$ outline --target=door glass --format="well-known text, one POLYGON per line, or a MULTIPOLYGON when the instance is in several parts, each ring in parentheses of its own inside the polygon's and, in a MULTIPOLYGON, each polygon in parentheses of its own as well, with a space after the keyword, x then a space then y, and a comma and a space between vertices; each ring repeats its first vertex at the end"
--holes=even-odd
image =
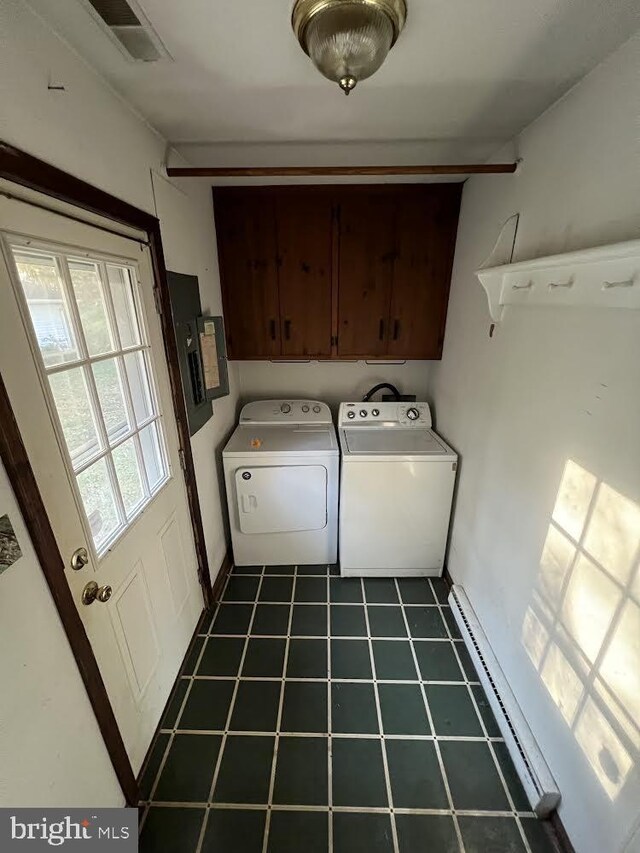
POLYGON ((120 344, 123 349, 140 344, 139 328, 136 311, 130 271, 126 268, 107 265, 107 273, 109 281, 117 326, 120 338, 120 344))
POLYGON ((145 494, 134 437, 115 448, 112 455, 127 517, 131 517, 145 498, 145 494))
POLYGON ((42 250, 26 248, 17 242, 11 246, 21 289, 31 322, 33 337, 38 346, 52 404, 57 412, 61 435, 69 453, 77 491, 98 558, 107 551, 170 476, 152 368, 140 301, 133 284, 138 281, 133 264, 108 264, 97 258, 78 258, 50 245, 42 250), (78 333, 74 318, 79 318, 83 334, 78 333))
POLYGON ((97 265, 83 261, 69 260, 68 266, 89 355, 98 355, 113 351, 114 347, 114 342, 107 311, 104 289, 100 277, 97 265))
POLYGON ((137 424, 145 423, 152 413, 153 409, 150 386, 144 355, 141 351, 124 355, 125 366, 132 396, 132 400, 135 417, 137 424))
POLYGON ((79 359, 79 350, 64 287, 55 257, 33 252, 15 251, 14 257, 37 342, 45 367, 49 367, 79 359))
POLYGON ((100 404, 109 442, 113 444, 130 431, 130 421, 127 408, 120 363, 120 359, 112 358, 93 363, 92 367, 100 404))
POLYGON ((146 472, 147 472, 149 487, 152 492, 165 476, 165 465, 164 465, 160 438, 158 432, 158 422, 154 422, 140 432, 140 439, 146 472))
POLYGON ((90 399, 84 367, 76 367, 49 375, 49 383, 67 447, 74 469, 82 467, 102 450, 102 444, 99 437, 95 413, 90 399))
POLYGON ((79 491, 96 548, 99 552, 101 547, 111 539, 121 523, 115 497, 113 485, 109 473, 106 458, 103 458, 78 475, 77 480, 79 491))

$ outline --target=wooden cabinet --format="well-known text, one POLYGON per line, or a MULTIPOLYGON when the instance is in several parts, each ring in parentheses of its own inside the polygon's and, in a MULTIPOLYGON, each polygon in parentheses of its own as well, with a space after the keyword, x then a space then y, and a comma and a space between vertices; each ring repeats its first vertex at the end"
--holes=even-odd
POLYGON ((228 353, 229 359, 244 359, 259 356, 269 358, 281 355, 280 315, 278 285, 276 230, 273 198, 267 194, 259 194, 251 197, 233 192, 216 191, 215 215, 228 353))
POLYGON ((395 203, 389 194, 347 193, 340 197, 338 208, 339 232, 338 351, 339 357, 381 357, 387 353, 389 325, 389 304, 393 280, 393 262, 396 244, 395 223, 395 203))
POLYGON ((461 184, 449 185, 431 185, 429 193, 420 193, 402 199, 396 208, 396 248, 393 264, 393 279, 389 318, 388 355, 395 358, 418 359, 441 359, 459 209, 461 184))
POLYGON ((462 184, 413 185, 226 188, 213 191, 229 359, 353 358, 438 359, 441 355, 462 184))
POLYGON ((276 197, 275 208, 278 254, 277 259, 279 288, 282 355, 291 357, 302 356, 327 358, 331 356, 332 335, 332 199, 327 195, 300 192, 282 194, 276 197))

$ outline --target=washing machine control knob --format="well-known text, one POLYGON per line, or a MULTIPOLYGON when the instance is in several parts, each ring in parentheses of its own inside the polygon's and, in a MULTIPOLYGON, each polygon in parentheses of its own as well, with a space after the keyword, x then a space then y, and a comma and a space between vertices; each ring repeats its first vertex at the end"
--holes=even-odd
POLYGON ((280 408, 280 411, 285 414, 287 414, 291 412, 291 405, 287 403, 283 403, 280 408))
POLYGON ((359 411, 360 417, 364 418, 367 417, 368 412, 364 409, 363 409, 359 411))
POLYGON ((347 418, 352 419, 356 418, 355 417, 355 412, 352 410, 351 410, 347 412, 347 418))
POLYGON ((313 410, 313 412, 317 414, 321 412, 321 407, 317 405, 314 405, 313 410))
POLYGON ((303 405, 301 408, 302 412, 304 413, 308 413, 309 411, 310 410, 308 405, 303 405))
POLYGON ((420 418, 420 413, 418 409, 414 407, 410 407, 406 413, 408 420, 416 420, 420 418))
POLYGON ((373 417, 378 417, 380 414, 380 410, 376 408, 372 409, 371 413, 373 417))

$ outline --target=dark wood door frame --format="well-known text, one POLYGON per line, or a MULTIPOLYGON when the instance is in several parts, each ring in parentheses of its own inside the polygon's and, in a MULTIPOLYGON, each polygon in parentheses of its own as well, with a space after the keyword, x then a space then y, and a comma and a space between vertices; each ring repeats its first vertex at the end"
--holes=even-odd
MULTIPOLYGON (((160 308, 160 316, 174 409, 185 469, 184 474, 198 562, 198 574, 206 607, 211 608, 214 599, 208 562, 185 404, 182 393, 178 358, 159 222, 156 217, 131 205, 88 183, 14 147, 0 142, 0 177, 114 222, 142 230, 147 236, 160 308)), ((96 659, 64 576, 64 564, 3 382, 0 376, 0 454, 70 644, 115 771, 128 804, 137 805, 138 787, 96 659)))

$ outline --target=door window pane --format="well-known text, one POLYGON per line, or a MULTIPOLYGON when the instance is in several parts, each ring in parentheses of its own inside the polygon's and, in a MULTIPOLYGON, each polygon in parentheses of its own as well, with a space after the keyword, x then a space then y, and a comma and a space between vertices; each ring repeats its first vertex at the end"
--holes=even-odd
POLYGON ((126 405, 120 359, 115 358, 97 362, 92 366, 97 392, 109 442, 112 444, 130 431, 131 425, 126 405))
POLYGON ((95 257, 68 255, 62 247, 33 248, 16 243, 11 246, 19 281, 31 317, 34 340, 41 352, 41 366, 49 387, 49 404, 57 410, 61 431, 58 439, 65 442, 75 477, 76 497, 82 505, 98 558, 111 546, 169 476, 166 449, 151 366, 150 349, 144 334, 143 304, 137 298, 137 277, 134 263, 101 260, 95 257))
POLYGON ((127 517, 131 516, 144 500, 145 495, 134 438, 131 438, 113 450, 112 455, 127 517))
POLYGON ((146 472, 150 490, 153 491, 162 480, 165 479, 167 472, 160 444, 157 422, 153 422, 139 433, 146 472))
POLYGON ((125 366, 132 398, 134 413, 137 424, 144 423, 153 413, 153 404, 145 355, 139 351, 124 355, 125 366))
POLYGON ((79 311, 89 355, 98 355, 113 351, 114 347, 114 342, 105 301, 105 296, 97 265, 89 262, 70 260, 68 265, 75 296, 79 311))
POLYGON ((140 344, 141 340, 138 320, 133 293, 131 274, 126 268, 107 265, 107 271, 113 303, 115 316, 119 334, 121 347, 126 348, 140 344))
POLYGON ((79 353, 70 312, 58 266, 54 257, 14 250, 14 259, 38 344, 45 366, 50 367, 79 359, 79 353))
POLYGON ((104 457, 77 476, 78 486, 95 545, 98 552, 120 526, 120 521, 112 484, 109 474, 106 459, 104 457))
POLYGON ((96 419, 88 390, 84 368, 78 367, 49 375, 49 381, 54 401, 63 432, 68 451, 75 469, 79 468, 97 454, 102 448, 96 423, 96 419))

